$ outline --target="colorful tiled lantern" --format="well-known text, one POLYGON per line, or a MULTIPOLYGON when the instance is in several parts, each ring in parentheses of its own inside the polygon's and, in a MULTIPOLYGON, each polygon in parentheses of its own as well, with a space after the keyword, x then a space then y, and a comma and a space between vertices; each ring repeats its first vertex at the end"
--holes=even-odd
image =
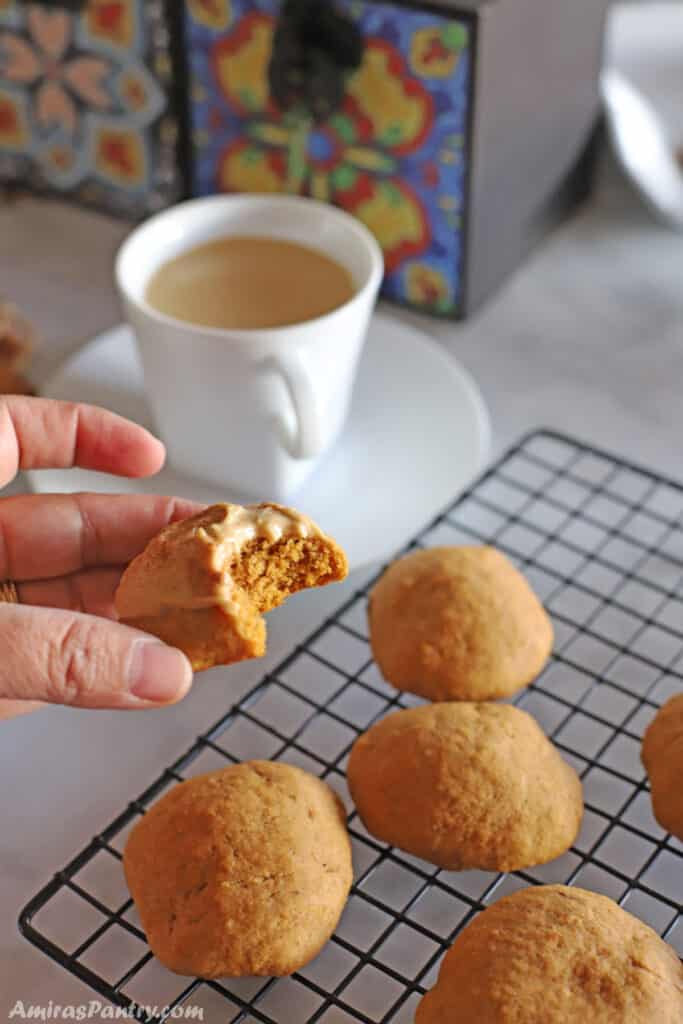
POLYGON ((386 272, 384 296, 438 315, 465 316, 474 309, 520 261, 540 235, 570 210, 587 192, 594 149, 592 142, 599 114, 598 79, 606 0, 382 0, 334 0, 335 9, 356 24, 363 35, 363 63, 348 76, 343 101, 326 121, 294 122, 273 102, 268 73, 277 23, 283 16, 284 0, 189 0, 184 11, 192 158, 191 191, 198 196, 221 191, 294 192, 333 202, 359 217, 372 229, 384 249, 386 272))
POLYGON ((437 315, 466 317, 490 295, 548 229, 564 217, 589 191, 600 107, 598 85, 607 0, 183 0, 0 0, 0 179, 15 180, 136 218, 185 196, 229 192, 299 193, 335 203, 364 221, 381 241, 386 263, 385 297, 437 315), (287 10, 306 4, 313 13, 330 4, 358 42, 358 58, 335 83, 330 111, 295 111, 275 101, 274 42, 287 10))
POLYGON ((280 0, 196 0, 187 4, 186 43, 189 61, 192 138, 194 148, 193 191, 197 196, 222 191, 304 193, 340 206, 364 220, 382 244, 387 272, 385 294, 390 298, 428 305, 436 312, 449 313, 456 308, 460 290, 462 212, 467 161, 466 134, 470 69, 469 26, 460 20, 384 4, 345 0, 337 6, 355 18, 365 41, 361 67, 349 77, 344 103, 324 123, 295 124, 273 104, 268 85, 268 70, 280 0))
POLYGON ((158 209, 180 196, 185 188, 176 161, 178 126, 169 98, 173 69, 170 54, 170 36, 162 0, 90 0, 86 3, 28 3, 21 0, 0 0, 0 178, 75 198, 112 212, 134 217, 158 209))

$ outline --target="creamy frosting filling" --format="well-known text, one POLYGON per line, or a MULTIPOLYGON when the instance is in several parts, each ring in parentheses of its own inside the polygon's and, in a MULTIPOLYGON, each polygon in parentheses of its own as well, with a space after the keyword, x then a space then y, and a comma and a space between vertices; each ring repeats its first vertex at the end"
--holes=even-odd
POLYGON ((230 615, 238 616, 240 609, 235 597, 235 584, 230 571, 243 548, 254 540, 264 539, 273 545, 282 539, 318 537, 323 536, 322 531, 310 518, 295 510, 272 504, 248 505, 225 505, 225 515, 219 521, 200 526, 196 530, 196 535, 212 549, 208 568, 218 579, 207 579, 204 593, 197 593, 191 582, 190 566, 186 565, 182 577, 173 581, 175 585, 160 593, 140 595, 134 615, 156 615, 165 608, 201 609, 219 606, 230 615))
POLYGON ((298 512, 276 505, 267 504, 246 506, 230 505, 225 520, 202 527, 198 532, 217 545, 215 560, 229 565, 239 553, 243 546, 256 539, 265 539, 274 544, 283 538, 296 537, 305 538, 311 536, 321 536, 321 531, 308 517, 298 512))
POLYGON ((321 536, 321 531, 310 518, 294 510, 269 504, 243 506, 231 505, 224 520, 198 529, 198 533, 206 537, 209 542, 215 544, 213 566, 222 573, 222 579, 215 587, 213 594, 205 597, 192 597, 182 604, 187 608, 200 608, 220 605, 228 614, 239 615, 239 608, 234 599, 234 582, 230 574, 230 567, 245 546, 255 540, 264 539, 273 544, 283 539, 295 537, 304 539, 313 536, 321 536))

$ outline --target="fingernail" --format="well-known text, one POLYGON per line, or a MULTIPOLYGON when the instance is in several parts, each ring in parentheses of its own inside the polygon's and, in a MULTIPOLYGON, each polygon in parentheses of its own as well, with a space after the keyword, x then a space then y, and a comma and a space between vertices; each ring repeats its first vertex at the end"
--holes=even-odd
POLYGON ((169 703, 182 697, 191 683, 192 671, 189 661, 180 650, 167 646, 158 641, 141 640, 136 642, 132 652, 128 674, 128 689, 131 694, 141 700, 159 703, 169 703))

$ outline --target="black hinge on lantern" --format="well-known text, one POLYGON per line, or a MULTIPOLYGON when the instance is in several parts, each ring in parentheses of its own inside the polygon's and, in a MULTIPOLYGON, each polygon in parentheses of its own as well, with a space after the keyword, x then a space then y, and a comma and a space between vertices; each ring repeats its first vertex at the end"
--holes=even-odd
POLYGON ((282 111, 295 112, 319 122, 326 119, 342 104, 347 75, 360 66, 363 53, 363 37, 355 22, 335 8, 331 0, 283 0, 275 32, 269 71, 269 82, 272 98, 282 111))

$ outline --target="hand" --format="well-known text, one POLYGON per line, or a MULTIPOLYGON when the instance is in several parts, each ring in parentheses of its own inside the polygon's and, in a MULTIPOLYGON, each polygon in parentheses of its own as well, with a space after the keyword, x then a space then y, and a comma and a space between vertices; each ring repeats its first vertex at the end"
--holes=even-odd
MULTIPOLYGON (((0 579, 16 582, 20 604, 0 603, 0 719, 31 710, 44 701, 90 708, 146 708, 176 702, 186 694, 192 682, 192 669, 184 654, 141 632, 116 623, 113 599, 123 568, 166 525, 195 513, 200 506, 177 499, 143 495, 125 496, 66 494, 0 498, 0 579)), ((96 407, 32 398, 0 397, 0 489, 10 482, 20 469, 78 466, 124 476, 143 477, 156 473, 164 463, 164 446, 143 428, 96 407)))

